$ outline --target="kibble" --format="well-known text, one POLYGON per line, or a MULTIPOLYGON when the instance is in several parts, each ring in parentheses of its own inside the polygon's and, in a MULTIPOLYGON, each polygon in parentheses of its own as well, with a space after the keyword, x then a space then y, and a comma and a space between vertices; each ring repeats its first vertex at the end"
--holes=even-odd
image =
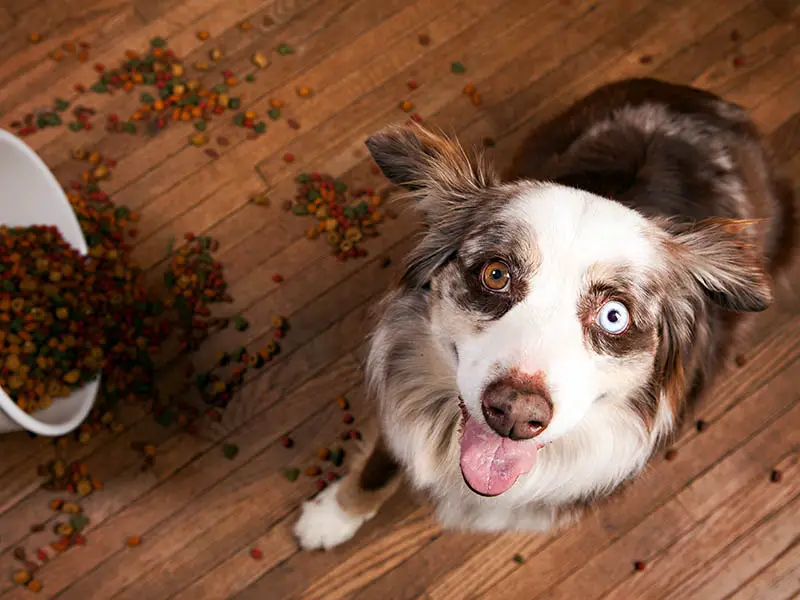
POLYGON ((321 468, 318 466, 314 465, 308 467, 304 470, 304 474, 307 476, 312 477, 319 475, 321 472, 321 468))
POLYGON ((231 460, 237 456, 239 452, 239 448, 237 445, 228 443, 223 445, 223 454, 226 459, 231 460))
POLYGON ((141 544, 142 540, 140 536, 129 536, 126 540, 125 544, 129 547, 137 547, 141 544))
POLYGON ((23 412, 32 413, 48 407, 54 399, 64 397, 96 377, 106 362, 106 339, 102 307, 112 308, 104 291, 113 287, 105 272, 94 267, 89 268, 85 258, 65 242, 56 229, 51 227, 15 228, 0 227, 0 264, 5 266, 0 274, 0 287, 6 294, 0 301, 0 317, 10 325, 0 341, 0 357, 3 367, 0 377, 0 385, 23 412))
POLYGON ((365 238, 377 236, 377 226, 384 219, 380 207, 384 199, 369 188, 352 192, 345 183, 328 175, 321 175, 317 173, 302 173, 295 178, 298 185, 295 201, 289 205, 289 210, 298 216, 310 216, 317 219, 317 224, 307 229, 306 236, 310 239, 324 237, 332 249, 332 253, 340 260, 366 256, 367 252, 361 245, 365 238))
POLYGON ((667 450, 665 454, 665 460, 670 461, 674 460, 677 456, 677 450, 673 448, 668 450, 667 450))
POLYGON ((770 481, 774 483, 778 483, 781 482, 783 476, 781 471, 776 469, 773 469, 770 474, 770 481))

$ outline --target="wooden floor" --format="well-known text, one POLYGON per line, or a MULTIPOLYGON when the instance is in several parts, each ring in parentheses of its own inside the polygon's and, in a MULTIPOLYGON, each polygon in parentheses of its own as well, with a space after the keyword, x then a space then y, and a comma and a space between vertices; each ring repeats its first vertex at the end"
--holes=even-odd
MULTIPOLYGON (((397 105, 408 98, 425 121, 451 128, 469 145, 494 138, 492 153, 502 165, 527 129, 605 81, 649 74, 711 90, 750 108, 785 174, 800 174, 800 4, 795 0, 235 0, 3 0, 0 4, 0 121, 3 125, 58 96, 71 97, 74 84, 93 81, 93 62, 115 64, 127 49, 143 50, 152 36, 164 36, 189 65, 218 44, 227 51, 219 67, 247 72, 252 54, 289 42, 296 53, 278 57, 242 93, 244 105, 264 111, 269 98, 282 98, 300 130, 278 121, 259 140, 245 140, 226 120, 212 126, 211 138, 224 133, 233 141, 216 160, 186 143, 190 128, 171 128, 156 138, 105 133, 102 127, 79 135, 55 127, 27 139, 65 183, 74 173, 68 150, 79 143, 120 161, 107 187, 116 200, 142 212, 136 257, 156 275, 163 270, 168 239, 192 231, 217 237, 235 305, 253 324, 246 334, 226 332, 211 339, 196 360, 207 365, 217 350, 269 338, 271 315, 286 314, 292 325, 281 356, 246 385, 220 424, 193 435, 161 427, 137 407, 126 408, 123 431, 70 447, 70 459, 83 459, 105 485, 82 503, 90 519, 86 545, 57 556, 36 572, 44 596, 67 599, 344 598, 395 600, 410 598, 572 598, 785 599, 800 594, 800 360, 800 305, 796 275, 761 321, 745 363, 725 378, 697 416, 709 424, 701 434, 691 427, 680 438, 673 461, 658 459, 632 492, 559 536, 471 535, 443 532, 430 517, 430 509, 401 492, 354 541, 334 553, 299 553, 289 534, 300 502, 314 492, 314 477, 288 482, 282 468, 313 466, 318 447, 336 445, 344 428, 335 397, 346 393, 359 427, 364 420, 360 363, 370 310, 408 248, 416 225, 405 213, 383 225, 381 236, 367 242, 368 258, 339 263, 329 255, 324 242, 303 239, 306 221, 281 211, 282 201, 293 196, 295 174, 302 169, 328 172, 360 184, 382 186, 363 148, 364 137, 387 123, 408 118, 397 105), (54 62, 47 55, 66 40, 78 38, 91 42, 91 60, 54 62), (158 447, 155 467, 144 472, 130 443, 145 441, 158 447), (475 84, 484 101, 475 107, 461 91, 467 81, 475 84), (249 195, 265 190, 273 203, 268 208, 247 203, 249 195), (237 443, 240 454, 228 461, 221 449, 225 443, 237 443), (450 73, 453 60, 467 66, 463 76, 450 73), (315 92, 303 101, 294 92, 305 85, 315 92), (285 449, 279 439, 289 431, 296 446, 285 449), (141 535, 140 547, 126 548, 124 540, 141 535), (31 30, 42 34, 40 44, 27 42, 31 30), (243 19, 254 25, 248 34, 239 29, 243 19), (281 159, 287 151, 297 158, 291 166, 281 159), (773 468, 783 473, 780 482, 770 481, 773 468), (196 38, 199 30, 211 32, 208 42, 196 38)), ((47 441, 16 434, 0 438, 0 598, 12 600, 33 594, 10 580, 17 546, 33 550, 53 539, 52 532, 30 533, 31 524, 55 522, 35 467, 54 455, 47 441)), ((101 114, 130 110, 130 100, 119 95, 91 100, 101 114)), ((163 377, 168 381, 177 367, 166 359, 163 377)))

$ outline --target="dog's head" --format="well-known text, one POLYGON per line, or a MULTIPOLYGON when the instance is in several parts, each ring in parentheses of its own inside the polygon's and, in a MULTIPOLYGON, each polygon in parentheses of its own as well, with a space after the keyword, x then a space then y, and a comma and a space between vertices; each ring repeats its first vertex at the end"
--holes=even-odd
POLYGON ((413 196, 427 228, 410 256, 403 282, 408 287, 429 289, 432 328, 441 343, 453 351, 463 414, 460 469, 475 492, 489 496, 503 493, 534 464, 538 447, 604 421, 590 418, 593 411, 615 408, 641 419, 643 431, 668 428, 689 383, 684 375, 706 306, 712 302, 732 310, 759 311, 771 302, 771 287, 760 263, 758 249, 749 244, 746 221, 717 220, 688 224, 652 220, 612 200, 567 187, 538 182, 501 183, 482 159, 468 156, 456 142, 419 128, 391 128, 368 139, 367 146, 386 177, 413 196))

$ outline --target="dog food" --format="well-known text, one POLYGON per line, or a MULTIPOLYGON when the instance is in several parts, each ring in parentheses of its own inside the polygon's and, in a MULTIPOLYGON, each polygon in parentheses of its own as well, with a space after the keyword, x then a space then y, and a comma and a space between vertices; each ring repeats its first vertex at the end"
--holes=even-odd
POLYGON ((317 225, 309 228, 305 234, 310 240, 324 235, 334 254, 339 260, 366 256, 367 252, 360 246, 364 239, 378 234, 377 225, 383 221, 383 213, 378 209, 384 200, 370 188, 352 192, 344 182, 329 175, 314 173, 302 173, 295 178, 298 186, 294 202, 289 203, 289 208, 296 216, 309 216, 317 219, 317 225))
POLYGON ((64 397, 96 377, 105 364, 105 346, 104 321, 115 313, 108 292, 116 287, 107 275, 115 271, 116 258, 97 252, 87 260, 69 245, 54 227, 11 228, 0 227, 0 318, 9 326, 0 333, 0 356, 3 366, 0 376, 0 384, 9 396, 23 410, 30 413, 49 407, 54 398, 64 397))

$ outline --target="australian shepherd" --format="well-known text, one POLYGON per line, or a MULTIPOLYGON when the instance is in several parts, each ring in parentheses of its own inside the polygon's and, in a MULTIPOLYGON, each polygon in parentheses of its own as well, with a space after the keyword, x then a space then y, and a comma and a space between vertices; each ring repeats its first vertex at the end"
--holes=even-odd
POLYGON ((419 127, 392 127, 368 138, 367 148, 387 178, 411 197, 425 227, 396 287, 387 293, 371 343, 366 369, 369 397, 376 403, 381 431, 361 463, 343 480, 304 505, 294 533, 302 547, 327 549, 349 540, 403 481, 427 494, 444 526, 477 531, 526 530, 544 532, 569 522, 640 474, 650 459, 678 430, 683 418, 741 342, 748 320, 772 303, 772 282, 789 263, 795 241, 792 185, 775 177, 756 129, 743 109, 702 90, 639 78, 603 86, 528 136, 507 174, 500 178, 481 156, 468 154, 456 141, 419 127))

